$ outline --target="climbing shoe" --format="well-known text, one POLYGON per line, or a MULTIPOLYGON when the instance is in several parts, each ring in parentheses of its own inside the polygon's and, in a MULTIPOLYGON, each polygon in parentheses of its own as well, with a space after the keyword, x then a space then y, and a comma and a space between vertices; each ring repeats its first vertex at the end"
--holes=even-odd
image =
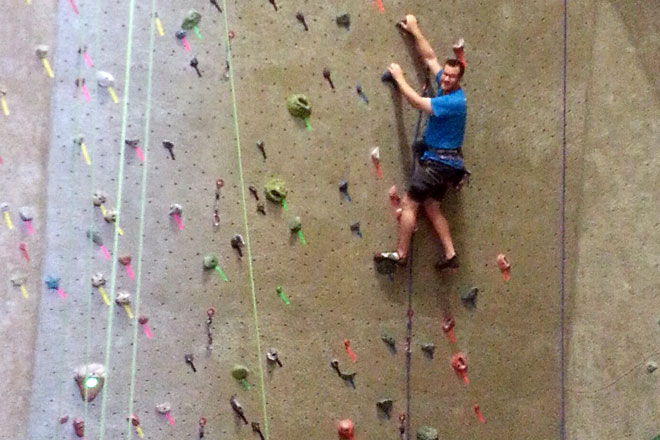
POLYGON ((406 264, 406 259, 401 259, 397 251, 393 251, 391 252, 379 252, 374 255, 374 259, 376 263, 379 263, 387 261, 390 262, 395 263, 402 266, 406 264))
POLYGON ((435 267, 437 270, 441 270, 449 268, 452 269, 456 269, 460 266, 459 265, 457 254, 456 254, 451 258, 442 260, 436 263, 435 267))

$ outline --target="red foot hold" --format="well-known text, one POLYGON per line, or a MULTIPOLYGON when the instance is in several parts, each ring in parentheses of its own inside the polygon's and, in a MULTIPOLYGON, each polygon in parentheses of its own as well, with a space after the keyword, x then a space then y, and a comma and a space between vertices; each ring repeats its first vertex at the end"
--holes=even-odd
POLYGON ((354 436, 354 423, 349 419, 344 419, 339 422, 338 427, 338 434, 341 439, 353 440, 354 436))
POLYGON ((511 266, 507 258, 504 254, 499 254, 497 257, 497 262, 498 266, 504 277, 507 282, 510 278, 510 270, 511 266))

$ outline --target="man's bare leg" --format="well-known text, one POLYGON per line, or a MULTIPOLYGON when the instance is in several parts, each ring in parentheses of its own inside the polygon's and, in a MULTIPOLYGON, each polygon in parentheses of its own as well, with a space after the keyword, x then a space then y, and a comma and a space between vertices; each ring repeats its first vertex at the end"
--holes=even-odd
POLYGON ((406 194, 402 200, 402 212, 399 221, 398 241, 397 252, 401 260, 405 260, 409 249, 411 240, 416 225, 418 206, 419 208, 419 203, 413 200, 406 194))
POLYGON ((424 206, 426 213, 434 228, 438 234, 442 243, 445 253, 446 260, 449 260, 456 255, 452 239, 448 222, 442 213, 440 207, 440 202, 433 199, 429 199, 424 202, 424 206))

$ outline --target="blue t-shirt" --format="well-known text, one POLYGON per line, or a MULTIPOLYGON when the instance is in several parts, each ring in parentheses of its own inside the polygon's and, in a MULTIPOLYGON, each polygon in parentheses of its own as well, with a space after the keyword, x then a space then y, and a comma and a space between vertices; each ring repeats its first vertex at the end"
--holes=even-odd
MULTIPOLYGON (((422 139, 428 148, 422 155, 421 160, 435 160, 456 168, 463 168, 462 158, 446 159, 438 157, 442 149, 457 149, 461 147, 463 142, 467 115, 467 103, 463 90, 461 88, 444 95, 440 94, 431 99, 433 114, 428 117, 426 128, 422 139)), ((435 76, 439 88, 442 70, 435 76)))

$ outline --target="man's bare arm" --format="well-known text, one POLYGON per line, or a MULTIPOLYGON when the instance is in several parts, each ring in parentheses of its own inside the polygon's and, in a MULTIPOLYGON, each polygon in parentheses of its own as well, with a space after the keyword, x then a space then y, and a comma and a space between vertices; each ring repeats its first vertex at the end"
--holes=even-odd
POLYGON ((418 25, 416 17, 409 13, 400 24, 400 26, 414 37, 418 53, 435 77, 441 69, 441 66, 435 53, 427 39, 423 35, 418 25))
POLYGON ((399 90, 405 97, 410 104, 417 109, 427 113, 432 114, 433 112, 430 98, 420 96, 407 82, 399 65, 394 63, 390 65, 389 70, 397 84, 399 90))

